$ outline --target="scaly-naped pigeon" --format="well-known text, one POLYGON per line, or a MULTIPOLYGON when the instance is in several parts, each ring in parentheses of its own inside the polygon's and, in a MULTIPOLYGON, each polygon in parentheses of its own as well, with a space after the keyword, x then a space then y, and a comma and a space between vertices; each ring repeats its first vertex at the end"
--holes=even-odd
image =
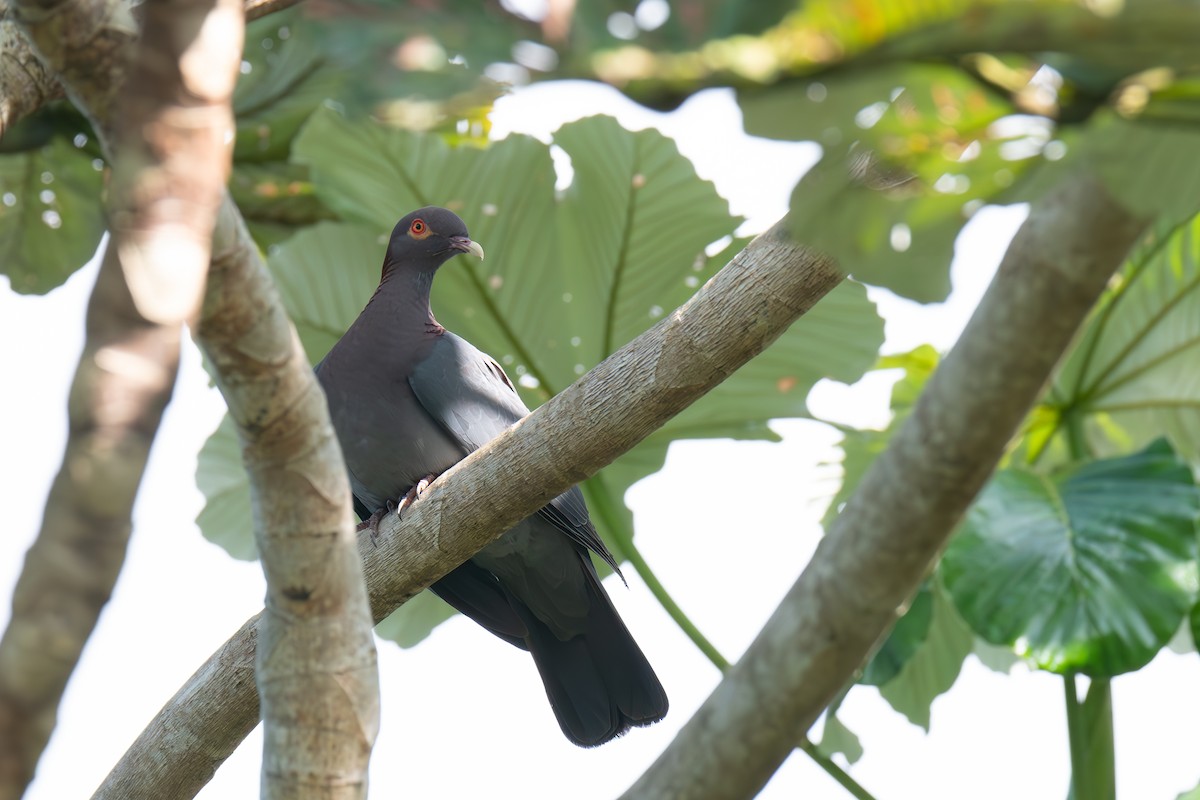
MULTIPOLYGON (((426 207, 408 214, 394 227, 384 260, 380 285, 360 315, 317 368, 348 468, 357 511, 372 526, 394 501, 411 502, 428 481, 529 413, 498 363, 437 323, 430 308, 430 290, 437 268, 459 252, 483 257, 483 247, 469 239, 464 221, 446 208, 426 207)), ((531 652, 562 730, 571 741, 582 746, 597 746, 634 727, 662 720, 669 706, 664 689, 603 589, 588 551, 593 551, 616 570, 618 566, 591 524, 581 491, 574 486, 432 586, 440 597, 502 639, 531 652)))

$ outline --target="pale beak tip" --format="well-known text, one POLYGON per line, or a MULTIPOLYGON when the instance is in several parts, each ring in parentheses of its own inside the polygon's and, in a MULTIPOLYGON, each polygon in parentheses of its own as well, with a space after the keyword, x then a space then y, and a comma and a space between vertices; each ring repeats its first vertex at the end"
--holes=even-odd
POLYGON ((482 261, 485 256, 483 247, 477 242, 472 240, 468 242, 467 248, 467 252, 477 257, 482 261))

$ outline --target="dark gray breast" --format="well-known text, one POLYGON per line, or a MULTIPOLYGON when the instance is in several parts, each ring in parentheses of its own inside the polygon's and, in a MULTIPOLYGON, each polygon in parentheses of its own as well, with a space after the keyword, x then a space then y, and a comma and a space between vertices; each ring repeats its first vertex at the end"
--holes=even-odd
POLYGON ((355 496, 372 511, 382 508, 389 499, 396 500, 421 478, 445 471, 467 453, 421 405, 408 381, 410 370, 394 360, 383 358, 374 361, 361 355, 370 351, 355 347, 344 337, 317 367, 317 375, 327 395, 332 422, 341 445, 355 496))

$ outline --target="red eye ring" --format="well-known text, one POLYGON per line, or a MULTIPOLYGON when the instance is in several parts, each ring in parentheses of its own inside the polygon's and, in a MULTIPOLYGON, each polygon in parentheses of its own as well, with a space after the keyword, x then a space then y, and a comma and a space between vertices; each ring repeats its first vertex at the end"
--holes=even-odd
POLYGON ((424 234, 426 231, 426 226, 423 220, 418 218, 411 223, 410 228, 410 233, 418 236, 424 234))

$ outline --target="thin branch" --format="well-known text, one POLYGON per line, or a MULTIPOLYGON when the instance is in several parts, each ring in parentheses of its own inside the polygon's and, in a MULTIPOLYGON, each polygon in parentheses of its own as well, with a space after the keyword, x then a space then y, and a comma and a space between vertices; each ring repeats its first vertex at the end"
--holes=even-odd
MULTIPOLYGON (((0 645, 0 798, 21 797, 52 731, 62 693, 121 569, 131 527, 131 510, 153 440, 175 382, 182 324, 198 312, 208 264, 215 211, 231 164, 226 134, 233 124, 230 103, 240 51, 240 22, 235 5, 231 26, 221 24, 220 9, 191 55, 205 72, 197 77, 179 66, 193 34, 209 16, 210 2, 182 10, 178 1, 164 12, 162 0, 146 3, 149 36, 133 52, 130 86, 113 115, 122 122, 113 132, 112 148, 118 152, 109 206, 112 234, 88 308, 87 339, 71 389, 69 438, 63 464, 51 489, 40 533, 28 554, 13 597, 13 613, 0 645)), ((69 4, 82 21, 30 1, 14 9, 36 39, 51 41, 50 29, 77 31, 102 15, 102 5, 69 4)), ((95 43, 73 39, 57 43, 62 63, 76 65, 92 56, 95 43)), ((108 64, 118 76, 124 73, 124 62, 108 64)))
MULTIPOLYGON (((383 520, 378 548, 365 533, 358 542, 376 622, 571 485, 581 481, 628 450, 771 343, 798 317, 843 279, 830 261, 787 239, 782 222, 753 242, 688 302, 507 432, 442 475, 399 522, 392 514, 383 520)), ((257 705, 247 672, 258 629, 257 618, 249 622, 199 670, 154 719, 114 769, 94 797, 114 800, 193 797, 252 727, 257 705)))
POLYGON ((836 519, 806 569, 744 655, 649 770, 623 796, 641 800, 701 798, 708 800, 751 797, 767 780, 897 617, 898 610, 916 589, 969 504, 990 475, 1010 439, 1108 279, 1145 226, 1118 205, 1096 178, 1077 174, 1036 206, 1012 243, 991 286, 953 351, 941 364, 887 451, 873 464, 843 513, 836 519))

